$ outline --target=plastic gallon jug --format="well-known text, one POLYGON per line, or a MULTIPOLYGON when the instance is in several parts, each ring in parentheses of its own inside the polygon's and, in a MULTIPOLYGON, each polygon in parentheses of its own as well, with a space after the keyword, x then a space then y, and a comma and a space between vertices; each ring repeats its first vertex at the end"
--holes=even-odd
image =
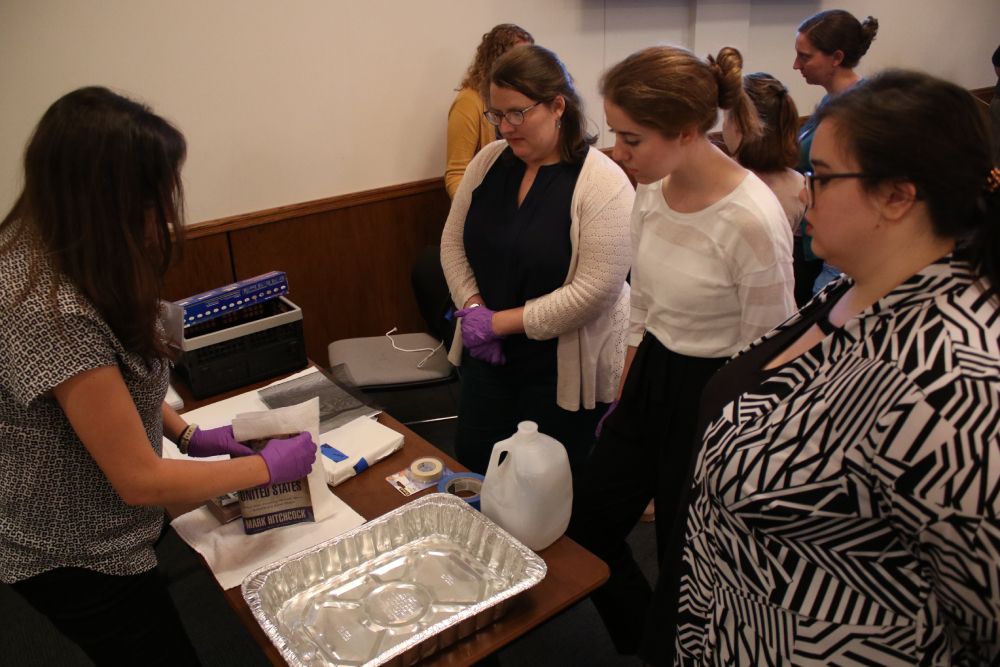
POLYGON ((539 432, 536 422, 523 421, 513 436, 494 445, 481 492, 481 511, 531 549, 539 551, 550 545, 564 533, 569 523, 572 506, 572 480, 568 456, 563 446, 555 439, 539 432))

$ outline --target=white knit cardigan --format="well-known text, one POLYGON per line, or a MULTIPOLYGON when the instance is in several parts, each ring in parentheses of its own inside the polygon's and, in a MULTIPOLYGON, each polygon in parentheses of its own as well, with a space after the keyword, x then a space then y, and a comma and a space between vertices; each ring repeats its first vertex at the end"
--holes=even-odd
MULTIPOLYGON (((526 334, 530 339, 543 340, 557 337, 557 404, 565 409, 593 408, 597 402, 610 402, 615 398, 624 362, 629 315, 629 287, 625 280, 631 263, 630 218, 635 192, 623 171, 601 151, 590 147, 572 195, 570 237, 572 251, 568 273, 562 286, 546 295, 526 302, 523 319, 526 334)), ((464 226, 473 193, 508 143, 500 139, 483 148, 469 164, 456 193, 442 234, 441 261, 453 300, 458 308, 479 291, 464 249, 464 226)), ((462 343, 459 326, 448 357, 454 365, 460 365, 462 343)))

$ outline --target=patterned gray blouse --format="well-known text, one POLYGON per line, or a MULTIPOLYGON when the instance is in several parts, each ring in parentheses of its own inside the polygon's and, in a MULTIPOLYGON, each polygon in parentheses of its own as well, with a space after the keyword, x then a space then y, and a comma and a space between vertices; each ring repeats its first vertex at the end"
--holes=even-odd
POLYGON ((1000 655, 1000 326, 995 306, 983 297, 966 264, 946 257, 920 272, 818 345, 767 378, 756 391, 740 395, 708 428, 696 470, 686 535, 676 643, 678 665, 805 665, 988 664, 1000 655))
POLYGON ((57 274, 24 233, 9 225, 0 230, 0 423, 0 581, 12 583, 55 568, 73 566, 116 575, 137 574, 157 565, 152 545, 162 526, 162 509, 130 507, 121 500, 76 435, 50 390, 76 374, 101 366, 118 365, 135 403, 152 447, 159 455, 162 443, 161 407, 168 381, 169 365, 163 361, 148 369, 140 357, 127 351, 85 297, 64 279, 53 295, 57 274))

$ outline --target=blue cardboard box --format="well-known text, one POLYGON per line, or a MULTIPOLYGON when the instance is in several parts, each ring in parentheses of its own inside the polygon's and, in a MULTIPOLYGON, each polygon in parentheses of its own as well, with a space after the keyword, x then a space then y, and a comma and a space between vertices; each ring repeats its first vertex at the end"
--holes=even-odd
POLYGON ((188 297, 174 303, 184 310, 184 326, 206 322, 236 310, 282 296, 288 295, 287 277, 283 271, 272 271, 267 273, 188 297))

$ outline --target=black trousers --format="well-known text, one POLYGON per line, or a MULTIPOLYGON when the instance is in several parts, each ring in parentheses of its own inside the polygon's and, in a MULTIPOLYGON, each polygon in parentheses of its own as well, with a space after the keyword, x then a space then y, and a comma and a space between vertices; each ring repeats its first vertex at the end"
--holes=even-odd
POLYGON ((41 613, 48 617, 60 632, 79 645, 96 665, 195 666, 200 663, 187 635, 159 570, 155 568, 139 575, 117 576, 103 574, 80 568, 58 568, 12 584, 12 588, 41 613))
MULTIPOLYGON (((658 560, 661 564, 661 577, 676 575, 662 570, 672 562, 668 550, 680 501, 688 495, 682 492, 691 459, 697 448, 698 411, 701 392, 711 375, 726 362, 725 358, 695 358, 673 353, 648 333, 637 350, 618 407, 606 421, 601 435, 581 475, 575 479, 573 513, 568 535, 609 564, 610 580, 591 596, 619 653, 635 653, 639 647, 653 590, 635 561, 626 540, 650 499, 655 499, 658 560)), ((674 628, 660 628, 664 641, 673 641, 674 628)))
POLYGON ((494 443, 509 437, 515 432, 520 421, 529 420, 537 422, 540 432, 557 439, 566 449, 574 475, 583 465, 594 444, 596 425, 607 409, 607 404, 599 403, 595 409, 568 411, 556 405, 557 376, 554 364, 530 364, 526 363, 494 366, 474 358, 465 352, 461 364, 462 381, 456 440, 456 459, 475 473, 485 474, 494 443))

